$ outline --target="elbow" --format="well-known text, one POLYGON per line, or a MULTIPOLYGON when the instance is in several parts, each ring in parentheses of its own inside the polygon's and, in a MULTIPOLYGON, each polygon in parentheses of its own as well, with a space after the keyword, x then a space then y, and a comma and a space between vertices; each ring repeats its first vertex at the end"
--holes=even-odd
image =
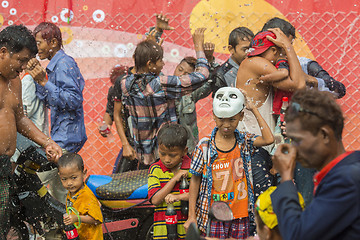
POLYGON ((270 135, 272 136, 267 137, 265 141, 265 145, 269 145, 273 143, 274 143, 275 139, 273 134, 270 135))

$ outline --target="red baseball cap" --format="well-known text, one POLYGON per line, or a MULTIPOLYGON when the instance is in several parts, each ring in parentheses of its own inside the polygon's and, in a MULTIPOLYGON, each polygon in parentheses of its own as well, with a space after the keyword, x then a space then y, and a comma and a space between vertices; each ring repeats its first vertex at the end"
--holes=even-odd
POLYGON ((274 33, 273 33, 269 31, 265 31, 257 34, 253 39, 250 45, 249 54, 248 52, 247 56, 254 56, 259 55, 266 51, 269 47, 274 46, 275 46, 275 44, 267 39, 266 36, 270 36, 274 38, 275 40, 276 36, 274 33))

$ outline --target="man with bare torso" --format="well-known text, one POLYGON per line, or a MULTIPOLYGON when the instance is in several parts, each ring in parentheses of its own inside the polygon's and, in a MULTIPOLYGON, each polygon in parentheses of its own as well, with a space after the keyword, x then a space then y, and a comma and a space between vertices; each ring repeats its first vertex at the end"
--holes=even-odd
POLYGON ((36 55, 37 49, 35 40, 30 31, 25 27, 21 25, 14 25, 6 28, 0 32, 0 137, 0 229, 0 239, 4 239, 8 230, 9 212, 9 193, 10 183, 9 179, 11 172, 11 168, 10 157, 14 154, 16 146, 16 136, 18 132, 35 142, 46 149, 46 154, 49 160, 56 162, 63 152, 60 147, 43 133, 33 124, 31 120, 26 117, 23 112, 21 88, 21 83, 19 75, 25 68, 29 60, 36 55))
MULTIPOLYGON (((275 125, 275 120, 272 114, 273 98, 273 88, 280 89, 286 91, 293 91, 305 87, 305 77, 290 41, 280 29, 271 29, 270 32, 263 32, 257 34, 251 44, 250 49, 254 51, 247 54, 249 57, 242 62, 238 70, 236 87, 246 91, 247 97, 251 99, 270 128, 274 133, 275 125), (287 58, 289 66, 289 71, 279 71, 274 65, 282 58, 287 58), (282 79, 275 81, 273 79, 282 79)), ((272 165, 270 153, 274 145, 270 145, 259 149, 252 162, 254 184, 255 198, 273 184, 274 179, 270 173, 270 169, 272 165)), ((261 135, 261 130, 256 123, 257 121, 254 115, 248 111, 244 111, 244 116, 243 120, 239 125, 239 130, 261 135)))

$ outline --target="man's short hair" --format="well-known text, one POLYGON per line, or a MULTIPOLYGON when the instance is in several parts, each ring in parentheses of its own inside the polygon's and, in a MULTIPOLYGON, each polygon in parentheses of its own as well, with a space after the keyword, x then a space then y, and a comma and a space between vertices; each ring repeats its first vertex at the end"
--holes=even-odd
POLYGON ((34 56, 36 55, 38 51, 35 39, 30 30, 24 26, 22 25, 12 25, 7 27, 0 32, 0 49, 1 47, 5 47, 7 48, 9 52, 16 53, 20 52, 24 49, 28 49, 33 57, 34 56))
POLYGON ((161 127, 157 135, 158 143, 158 145, 163 145, 168 148, 178 147, 184 149, 185 149, 187 144, 188 134, 187 130, 182 125, 175 123, 164 123, 161 127))
POLYGON ((342 111, 340 107, 336 102, 334 97, 331 93, 327 92, 319 91, 315 89, 304 89, 296 91, 292 98, 289 107, 286 112, 285 117, 285 122, 291 122, 299 118, 303 130, 310 131, 314 135, 316 135, 322 126, 328 125, 332 129, 337 140, 342 140, 342 133, 344 125, 344 117, 342 111))
POLYGON ((242 40, 246 40, 251 41, 254 36, 254 34, 251 30, 246 27, 239 27, 232 30, 232 31, 229 36, 229 45, 231 45, 234 49, 239 43, 239 39, 242 40))
POLYGON ((41 32, 41 37, 48 43, 50 43, 52 39, 54 39, 55 38, 58 42, 58 47, 62 48, 61 47, 63 46, 62 41, 62 36, 60 28, 54 24, 49 22, 42 22, 34 29, 33 33, 35 37, 37 33, 41 32))
POLYGON ((134 53, 134 60, 136 69, 140 69, 146 66, 149 60, 154 63, 163 58, 163 48, 154 41, 150 40, 146 40, 141 42, 137 45, 137 46, 134 53))
POLYGON ((276 17, 274 17, 266 22, 263 27, 261 31, 268 31, 268 29, 273 28, 279 28, 287 37, 291 36, 295 39, 296 38, 295 27, 289 22, 283 19, 276 17))
POLYGON ((68 153, 64 154, 59 158, 58 163, 57 163, 59 168, 64 167, 76 165, 80 171, 84 171, 84 163, 82 158, 79 154, 75 153, 68 153))

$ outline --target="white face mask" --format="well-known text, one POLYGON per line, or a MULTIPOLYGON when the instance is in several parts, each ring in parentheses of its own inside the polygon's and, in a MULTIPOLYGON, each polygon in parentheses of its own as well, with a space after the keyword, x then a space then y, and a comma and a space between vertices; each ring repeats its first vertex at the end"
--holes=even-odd
POLYGON ((244 96, 239 89, 232 87, 223 87, 218 90, 215 95, 213 101, 213 111, 215 115, 216 116, 220 118, 227 118, 235 116, 237 114, 243 110, 245 102, 245 98, 244 96))

